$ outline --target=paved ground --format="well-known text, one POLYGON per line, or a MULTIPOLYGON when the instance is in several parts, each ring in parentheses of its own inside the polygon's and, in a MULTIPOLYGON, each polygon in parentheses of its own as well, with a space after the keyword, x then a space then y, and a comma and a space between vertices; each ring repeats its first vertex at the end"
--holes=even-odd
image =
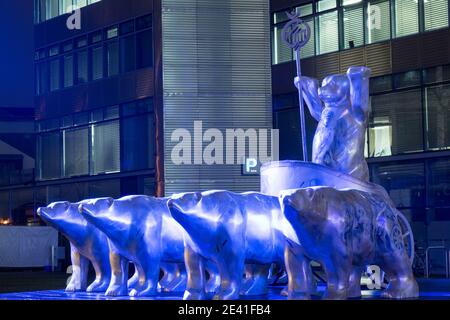
MULTIPOLYGON (((70 294, 63 291, 68 275, 63 273, 33 272, 0 272, 0 300, 107 300, 128 300, 128 297, 108 298, 101 294, 88 294, 84 293, 70 294)), ((427 300, 431 299, 450 300, 450 279, 418 279, 421 290, 420 299, 427 300)), ((284 300, 285 298, 280 295, 281 287, 271 287, 268 296, 264 296, 254 297, 254 299, 263 300, 284 300)), ((156 299, 163 300, 178 300, 182 298, 182 293, 176 294, 164 294, 154 298, 145 298, 145 300, 152 300, 156 299)), ((363 300, 380 299, 380 291, 375 291, 363 290, 363 300)), ((323 292, 325 286, 319 286, 319 293, 323 292)), ((312 297, 315 299, 320 299, 320 295, 312 297)))

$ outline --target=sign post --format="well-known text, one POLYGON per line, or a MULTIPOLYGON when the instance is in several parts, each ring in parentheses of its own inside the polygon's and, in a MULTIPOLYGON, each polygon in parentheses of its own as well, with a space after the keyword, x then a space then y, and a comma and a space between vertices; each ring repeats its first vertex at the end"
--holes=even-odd
POLYGON ((293 13, 287 13, 290 20, 284 27, 282 31, 282 39, 289 47, 295 51, 296 61, 297 75, 299 79, 298 92, 299 96, 300 116, 300 125, 303 153, 303 160, 308 162, 308 156, 306 134, 306 129, 304 107, 301 79, 302 74, 301 65, 301 48, 307 44, 311 35, 311 30, 308 24, 301 19, 296 11, 291 12, 293 13))

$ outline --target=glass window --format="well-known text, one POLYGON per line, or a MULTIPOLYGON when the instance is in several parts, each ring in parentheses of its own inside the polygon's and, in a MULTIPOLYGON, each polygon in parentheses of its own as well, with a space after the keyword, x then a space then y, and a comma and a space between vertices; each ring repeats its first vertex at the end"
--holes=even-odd
POLYGON ((56 179, 61 177, 61 141, 59 132, 57 133, 45 134, 38 136, 38 152, 39 166, 38 170, 40 179, 45 180, 56 179))
MULTIPOLYGON (((304 20, 309 26, 311 30, 311 36, 307 44, 301 49, 300 54, 301 52, 301 57, 304 58, 310 57, 315 55, 315 35, 314 22, 313 18, 309 18, 304 20)), ((295 53, 294 56, 295 58, 295 53)))
POLYGON ((16 225, 23 226, 28 225, 28 222, 33 222, 35 213, 34 202, 33 191, 30 187, 30 189, 23 189, 11 191, 11 210, 12 208, 11 215, 13 220, 13 224, 16 225))
POLYGON ((73 84, 74 75, 73 70, 73 55, 67 55, 65 56, 64 57, 64 87, 66 88, 72 86, 73 84))
POLYGON ((135 115, 148 113, 153 111, 153 101, 150 99, 146 99, 136 102, 134 102, 122 105, 122 115, 125 116, 131 116, 135 115))
POLYGON ((413 152, 418 152, 423 151, 423 134, 422 99, 421 90, 415 90, 372 96, 371 101, 372 112, 369 125, 369 156, 374 157, 387 156, 413 152))
POLYGON ((106 48, 107 52, 107 68, 108 76, 113 76, 119 74, 119 44, 116 40, 115 42, 111 42, 107 44, 106 48))
POLYGON ((450 80, 450 65, 445 65, 447 66, 441 66, 430 68, 423 70, 423 80, 425 84, 429 84, 441 82, 450 80))
POLYGON ((49 69, 48 71, 49 66, 48 62, 41 62, 36 65, 36 93, 39 95, 44 94, 48 92, 49 80, 49 69))
POLYGON ((379 164, 373 165, 373 181, 378 184, 382 185, 386 189, 396 206, 400 208, 417 207, 425 207, 425 168, 423 162, 398 162, 400 163, 379 164))
POLYGON ((134 20, 130 20, 132 21, 125 22, 121 24, 119 29, 120 31, 120 35, 123 35, 128 34, 135 31, 134 30, 135 25, 134 20))
POLYGON ((274 13, 274 24, 276 24, 288 21, 289 19, 286 11, 282 11, 274 13))
POLYGON ((78 112, 80 113, 76 113, 73 117, 74 117, 74 125, 77 126, 85 125, 89 123, 89 113, 87 112, 78 112))
POLYGON ((72 127, 74 124, 73 120, 73 116, 71 115, 67 115, 69 116, 65 116, 62 118, 62 122, 61 127, 64 128, 72 127))
POLYGON ((110 197, 115 198, 119 198, 121 195, 121 184, 119 179, 109 179, 111 180, 95 181, 88 183, 89 197, 92 198, 110 197))
POLYGON ((91 74, 92 80, 97 80, 103 78, 103 47, 99 46, 101 47, 95 47, 91 49, 92 57, 92 69, 91 74))
POLYGON ((133 117, 122 120, 122 158, 123 156, 122 165, 122 170, 127 171, 147 169, 155 167, 155 158, 154 160, 155 152, 155 129, 153 115, 149 115, 147 116, 133 117))
POLYGON ((136 36, 137 54, 136 60, 137 68, 144 68, 153 66, 153 51, 152 34, 152 30, 150 29, 137 34, 136 36))
POLYGON ((100 32, 96 32, 90 35, 90 43, 97 43, 101 41, 102 41, 102 33, 100 32))
POLYGON ((100 124, 92 126, 92 169, 94 175, 117 172, 120 172, 120 129, 119 120, 107 123, 100 124))
POLYGON ((418 4, 418 0, 395 0, 395 36, 400 37, 412 34, 419 32, 419 25, 418 4))
POLYGON ((396 89, 411 87, 415 86, 419 86, 421 83, 421 73, 418 71, 409 71, 404 73, 398 74, 394 76, 394 85, 396 89))
POLYGON ((98 110, 93 110, 91 114, 91 123, 100 122, 104 120, 104 114, 103 109, 96 109, 98 110))
POLYGON ((59 46, 54 46, 50 48, 49 51, 49 56, 51 57, 59 54, 59 46))
POLYGON ((321 0, 316 3, 316 8, 317 12, 321 12, 326 10, 330 10, 331 9, 336 8, 336 0, 321 0))
POLYGON ((64 52, 67 52, 72 50, 73 49, 73 45, 72 41, 70 41, 65 43, 64 43, 62 47, 64 52))
POLYGON ((78 48, 79 48, 83 47, 87 45, 87 39, 84 35, 84 37, 81 37, 76 40, 76 44, 78 48))
POLYGON ((109 28, 106 33, 106 37, 107 39, 111 39, 117 37, 118 35, 118 27, 111 27, 113 28, 109 28))
POLYGON ((50 89, 51 91, 58 90, 60 87, 60 63, 59 59, 55 59, 50 61, 50 89))
POLYGON ((284 43, 282 39, 282 30, 284 26, 282 25, 278 25, 280 26, 276 26, 273 28, 272 39, 273 42, 272 47, 272 54, 273 64, 278 64, 290 61, 293 59, 292 52, 291 48, 284 43))
MULTIPOLYGON (((59 15, 58 0, 45 0, 45 19, 43 20, 47 20, 58 16, 59 15)), ((44 0, 40 0, 42 1, 44 0)))
POLYGON ((10 217, 10 210, 9 206, 10 202, 9 192, 7 191, 4 191, 0 192, 0 219, 9 219, 10 217))
POLYGON ((106 108, 105 107, 104 114, 104 119, 106 120, 110 120, 119 118, 119 106, 114 106, 106 108))
POLYGON ((313 7, 312 3, 304 5, 303 5, 296 8, 297 13, 302 17, 307 16, 313 14, 313 7))
POLYGON ((388 76, 383 76, 372 78, 370 80, 370 93, 376 93, 390 91, 392 90, 392 79, 390 75, 386 75, 388 76))
POLYGON ((333 11, 316 17, 317 37, 317 53, 322 54, 336 51, 339 49, 338 16, 338 11, 333 11))
POLYGON ((60 0, 60 7, 59 9, 60 15, 72 12, 73 7, 72 6, 72 0, 60 0))
POLYGON ((80 176, 89 174, 89 128, 83 128, 82 129, 70 130, 66 130, 63 135, 64 139, 64 171, 66 177, 80 176))
MULTIPOLYGON (((279 111, 275 113, 275 128, 281 130, 279 131, 280 153, 280 160, 296 159, 298 160, 302 159, 302 146, 299 128, 300 119, 299 116, 298 101, 297 99, 295 108, 288 109, 279 111)), ((308 112, 305 113, 306 119, 306 125, 307 143, 309 155, 311 155, 311 151, 312 141, 317 127, 317 123, 308 112)))
POLYGON ((450 85, 442 85, 440 86, 425 88, 425 103, 426 121, 427 143, 427 147, 432 150, 450 149, 450 85))
POLYGON ((131 35, 126 37, 121 38, 121 68, 122 72, 128 72, 134 70, 136 66, 135 67, 136 62, 135 41, 135 35, 131 35))
POLYGON ((366 43, 368 44, 375 43, 381 41, 389 40, 391 36, 391 18, 390 1, 372 1, 367 4, 367 28, 366 43))
POLYGON ((81 8, 87 5, 87 0, 73 0, 73 4, 75 7, 76 8, 81 8))
POLYGON ((152 15, 146 15, 148 16, 141 17, 136 20, 136 30, 141 30, 152 27, 152 15))
POLYGON ((78 84, 82 83, 86 83, 88 80, 88 57, 87 50, 82 50, 77 53, 77 82, 78 84))
POLYGON ((450 206, 450 159, 438 159, 436 160, 430 160, 429 164, 430 180, 429 201, 428 206, 450 206))
POLYGON ((343 41, 344 41, 343 45, 344 49, 353 48, 364 44, 364 34, 363 19, 364 15, 362 6, 358 7, 344 8, 343 11, 343 26, 344 30, 343 41))
POLYGON ((448 26, 448 0, 424 0, 424 26, 426 31, 441 28, 448 26))

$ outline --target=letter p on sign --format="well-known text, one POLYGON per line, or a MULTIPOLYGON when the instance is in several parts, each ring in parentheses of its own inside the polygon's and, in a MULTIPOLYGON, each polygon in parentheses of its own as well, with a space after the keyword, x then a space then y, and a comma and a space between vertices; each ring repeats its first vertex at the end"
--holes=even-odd
POLYGON ((244 159, 244 175, 255 175, 259 174, 258 165, 258 160, 254 158, 248 158, 244 159))

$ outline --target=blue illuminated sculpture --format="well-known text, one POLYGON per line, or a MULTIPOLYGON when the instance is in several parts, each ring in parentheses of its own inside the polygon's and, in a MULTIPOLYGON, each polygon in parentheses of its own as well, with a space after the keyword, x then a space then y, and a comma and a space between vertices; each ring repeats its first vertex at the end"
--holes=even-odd
MULTIPOLYGON (((418 289, 404 245, 401 228, 397 218, 397 211, 388 204, 382 196, 357 190, 339 190, 328 187, 314 187, 283 191, 280 198, 283 212, 293 227, 302 246, 301 251, 293 254, 289 258, 288 273, 311 275, 309 264, 311 260, 319 262, 323 267, 327 277, 327 289, 324 299, 342 299, 361 297, 361 274, 367 265, 378 264, 385 272, 390 284, 382 296, 389 298, 412 298, 418 296, 418 289), (295 270, 290 267, 295 264, 305 266, 307 269, 295 270)), ((303 288, 304 277, 294 276, 294 280, 289 286, 289 298, 309 298, 310 293, 303 288)))
POLYGON ((88 200, 77 203, 61 202, 56 202, 37 210, 38 215, 48 224, 52 226, 59 231, 70 241, 71 253, 71 260, 73 269, 73 273, 70 281, 66 288, 67 292, 83 291, 92 292, 105 292, 109 285, 111 276, 111 270, 109 260, 109 254, 108 241, 106 235, 91 224, 78 213, 78 206, 88 200), (96 273, 96 278, 94 282, 87 287, 87 282, 89 262, 90 260, 96 273))
POLYGON ((284 248, 285 242, 284 233, 295 238, 295 234, 289 224, 281 213, 278 198, 257 193, 250 193, 238 194, 227 191, 209 191, 204 193, 197 192, 174 195, 168 202, 168 206, 175 220, 179 222, 187 232, 185 241, 186 247, 185 262, 188 275, 188 285, 183 299, 205 299, 205 282, 203 269, 205 261, 211 261, 217 265, 221 279, 221 285, 214 299, 237 299, 240 293, 247 295, 267 293, 267 279, 270 266, 273 262, 283 261, 284 248), (246 281, 243 277, 245 263, 252 264, 252 268, 248 271, 246 281))
MULTIPOLYGON (((107 296, 128 295, 128 286, 130 296, 155 296, 157 291, 160 267, 165 273, 160 282, 161 290, 166 292, 181 291, 185 290, 186 276, 183 266, 184 262, 184 244, 183 240, 184 230, 171 216, 167 207, 168 198, 157 198, 146 196, 129 196, 120 199, 104 198, 95 199, 84 202, 78 207, 79 211, 83 216, 100 230, 104 231, 108 238, 111 251, 111 260, 112 276, 111 283, 106 293, 107 296), (132 261, 136 268, 136 273, 127 284, 128 261, 132 261)), ((216 292, 218 281, 218 276, 214 266, 208 265, 206 269, 210 276, 207 286, 207 292, 216 292)))
POLYGON ((112 276, 111 283, 106 293, 108 296, 128 295, 127 281, 128 273, 128 261, 133 261, 137 270, 138 278, 129 296, 151 296, 157 294, 157 290, 161 261, 168 262, 180 262, 184 250, 183 243, 183 230, 167 214, 166 199, 160 199, 144 196, 130 196, 115 200, 108 198, 103 198, 92 200, 82 203, 79 207, 80 213, 90 222, 105 233, 109 240, 109 245, 113 255, 111 259, 112 276))
MULTIPOLYGON (((294 82, 299 91, 300 102, 305 100, 312 115, 319 123, 314 137, 312 163, 309 163, 305 145, 303 144, 304 161, 284 161, 265 164, 261 170, 261 192, 273 196, 281 194, 283 212, 293 227, 297 237, 293 238, 286 234, 287 240, 285 259, 289 280, 288 296, 292 299, 308 299, 311 294, 308 284, 312 279, 310 260, 317 260, 324 268, 328 278, 326 298, 341 299, 360 296, 360 280, 362 271, 368 263, 380 263, 386 272, 390 284, 385 293, 385 297, 396 298, 418 297, 418 287, 412 273, 411 262, 414 241, 409 224, 402 214, 398 211, 387 193, 382 187, 368 182, 369 178, 368 169, 364 154, 364 146, 369 110, 369 89, 370 69, 365 67, 350 67, 346 74, 331 75, 325 78, 320 89, 316 80, 298 75, 294 82)), ((290 15, 291 19, 283 31, 285 41, 299 52, 300 47, 295 47, 299 26, 303 22, 295 15, 290 15)), ((304 113, 301 102, 302 136, 305 143, 304 113)))

